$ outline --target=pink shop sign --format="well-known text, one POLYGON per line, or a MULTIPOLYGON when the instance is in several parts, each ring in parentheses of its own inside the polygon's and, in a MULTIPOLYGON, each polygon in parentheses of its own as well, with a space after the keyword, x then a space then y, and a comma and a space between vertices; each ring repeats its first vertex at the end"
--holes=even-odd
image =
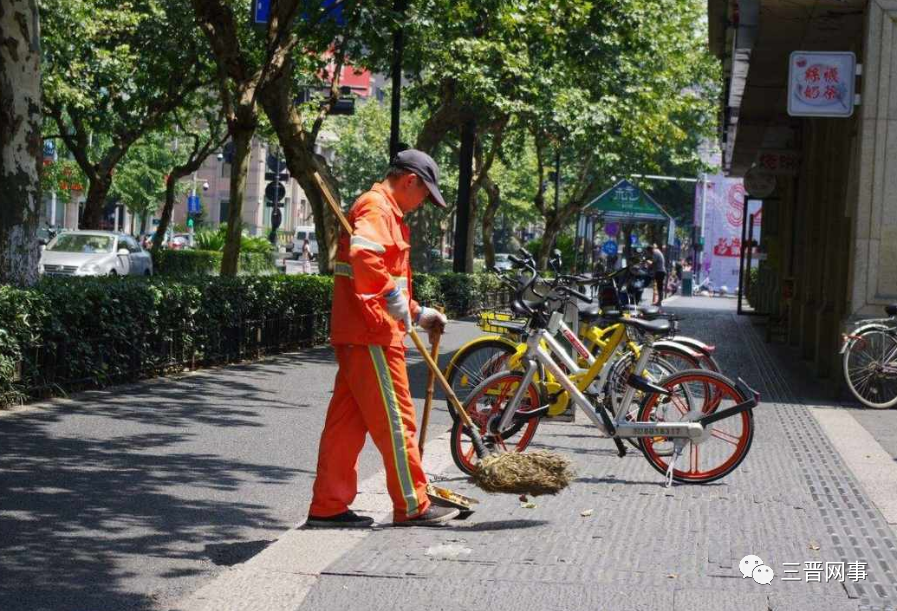
POLYGON ((856 73, 856 58, 853 52, 818 52, 796 51, 791 53, 789 65, 788 114, 792 116, 848 117, 853 114, 854 106, 856 73))

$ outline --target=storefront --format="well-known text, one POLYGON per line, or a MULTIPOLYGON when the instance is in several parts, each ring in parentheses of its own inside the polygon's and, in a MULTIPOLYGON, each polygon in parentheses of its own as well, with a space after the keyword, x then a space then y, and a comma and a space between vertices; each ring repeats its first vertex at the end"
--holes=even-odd
POLYGON ((881 314, 883 305, 897 301, 897 56, 897 0, 708 0, 710 49, 723 63, 724 88, 721 103, 721 144, 725 174, 745 178, 746 186, 762 192, 763 210, 760 250, 766 255, 758 275, 757 308, 781 317, 788 343, 800 348, 802 356, 813 363, 819 376, 837 376, 838 339, 844 324, 855 318, 881 314), (854 79, 846 70, 832 53, 852 53, 859 73, 854 79), (827 105, 826 116, 804 116, 807 107, 827 105), (787 306, 783 298, 793 288, 793 298, 787 306), (824 52, 830 56, 818 56, 803 52, 824 52))

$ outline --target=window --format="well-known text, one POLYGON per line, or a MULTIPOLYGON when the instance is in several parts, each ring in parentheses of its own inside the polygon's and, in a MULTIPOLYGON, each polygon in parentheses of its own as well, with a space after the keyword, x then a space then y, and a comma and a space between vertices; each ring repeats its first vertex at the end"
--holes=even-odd
POLYGON ((228 219, 228 215, 229 201, 227 200, 222 200, 219 205, 219 223, 226 223, 228 219))
POLYGON ((48 250, 62 252, 73 252, 89 254, 96 253, 111 253, 114 243, 112 236, 71 233, 59 235, 55 242, 48 250))
POLYGON ((132 253, 141 253, 141 248, 133 238, 129 237, 125 237, 123 240, 124 246, 126 248, 132 253))

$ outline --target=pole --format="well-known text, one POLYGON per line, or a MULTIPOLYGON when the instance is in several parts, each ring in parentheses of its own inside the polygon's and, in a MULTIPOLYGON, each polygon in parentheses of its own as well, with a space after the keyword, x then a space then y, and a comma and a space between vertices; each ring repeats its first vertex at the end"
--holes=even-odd
MULTIPOLYGON (((401 89, 402 68, 404 44, 404 34, 403 23, 400 23, 393 34, 393 58, 391 74, 392 78, 391 121, 389 152, 390 159, 394 158, 398 152, 400 133, 401 89)), ((404 21, 404 15, 407 5, 407 0, 394 0, 394 11, 400 15, 400 20, 404 21)))
MULTIPOLYGON (((189 205, 188 206, 188 214, 187 212, 188 223, 189 243, 192 248, 194 245, 194 228, 192 224, 193 223, 189 223, 190 218, 189 205)), ((197 195, 197 175, 196 171, 193 172, 192 196, 194 199, 197 195)))
POLYGON ((701 277, 701 273, 703 269, 704 253, 703 247, 704 245, 706 214, 706 193, 708 186, 707 175, 705 171, 702 176, 701 216, 700 241, 702 248, 700 252, 700 263, 696 257, 697 277, 697 282, 700 286, 701 277))
POLYGON ((453 272, 462 273, 466 272, 466 258, 468 243, 468 232, 470 220, 470 210, 471 186, 473 170, 473 158, 475 135, 475 123, 472 119, 462 125, 459 158, 459 179, 457 209, 457 220, 454 237, 453 272))

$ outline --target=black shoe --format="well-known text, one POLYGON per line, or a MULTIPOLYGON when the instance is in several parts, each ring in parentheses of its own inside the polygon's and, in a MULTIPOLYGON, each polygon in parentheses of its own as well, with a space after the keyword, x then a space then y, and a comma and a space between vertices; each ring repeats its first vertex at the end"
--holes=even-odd
POLYGON ((421 526, 425 527, 442 526, 452 519, 457 518, 460 514, 460 510, 454 508, 431 505, 426 511, 416 517, 405 521, 397 522, 393 522, 394 526, 408 527, 413 526, 421 526))
POLYGON ((308 516, 305 526, 312 528, 368 528, 372 526, 374 521, 371 517, 359 515, 350 510, 333 516, 325 517, 308 516))

